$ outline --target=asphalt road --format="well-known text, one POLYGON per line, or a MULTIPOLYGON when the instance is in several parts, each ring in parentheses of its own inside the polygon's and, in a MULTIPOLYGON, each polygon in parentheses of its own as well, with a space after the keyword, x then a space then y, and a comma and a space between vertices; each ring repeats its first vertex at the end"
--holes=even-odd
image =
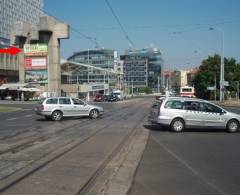
MULTIPOLYGON (((213 129, 202 130, 198 129, 190 129, 182 133, 173 133, 164 128, 145 126, 151 131, 146 149, 145 150, 134 179, 133 184, 129 192, 129 195, 201 195, 240 195, 240 158, 239 145, 240 133, 231 134, 226 132, 213 129)), ((228 108, 228 109, 239 113, 239 108, 228 108)))
POLYGON ((47 194, 80 194, 90 187, 86 184, 90 181, 95 181, 100 172, 109 173, 109 168, 112 169, 111 174, 115 174, 115 167, 112 167, 113 163, 119 167, 121 162, 125 159, 124 154, 128 154, 127 144, 137 137, 144 127, 143 125, 149 109, 149 99, 139 99, 113 103, 98 103, 104 107, 105 112, 103 117, 95 120, 89 119, 88 117, 72 118, 54 122, 45 120, 45 118, 34 114, 32 110, 35 105, 13 105, 24 108, 20 111, 9 113, 2 113, 0 119, 2 126, 0 132, 0 194, 18 195, 47 194), (11 124, 14 128, 8 128, 11 124), (108 169, 104 170, 109 163, 108 169), (123 160, 118 162, 119 158, 123 160), (121 156, 117 156, 119 152, 121 156))
MULTIPOLYGON (((26 102, 25 104, 22 102, 4 101, 0 101, 0 105, 2 106, 6 106, 20 108, 19 111, 3 113, 5 112, 0 112, 0 138, 10 135, 13 135, 18 133, 21 131, 25 131, 31 129, 42 129, 45 127, 52 125, 57 122, 55 122, 50 120, 45 120, 45 118, 41 116, 35 114, 34 109, 36 107, 36 103, 32 103, 26 102)), ((117 109, 118 106, 119 108, 119 104, 114 102, 115 103, 99 103, 91 102, 94 104, 103 106, 106 112, 113 109, 117 109)), ((70 120, 81 120, 82 118, 81 117, 77 118, 63 119, 63 121, 70 120)))
MULTIPOLYGON (((149 139, 133 181, 133 184, 128 194, 131 195, 169 195, 212 195, 219 194, 240 195, 240 160, 239 143, 240 133, 231 134, 224 131, 211 129, 204 130, 190 129, 182 133, 174 133, 166 129, 155 126, 149 126, 143 123, 144 126, 150 133, 149 139)), ((87 118, 66 119, 58 123, 46 120, 42 117, 37 115, 33 112, 34 104, 12 104, 8 106, 20 107, 21 110, 10 113, 0 113, 0 136, 1 144, 5 144, 4 137, 12 136, 28 129, 32 130, 28 133, 34 133, 35 129, 41 129, 52 126, 51 131, 57 128, 55 124, 60 127, 63 124, 80 122, 79 129, 70 129, 65 138, 63 133, 59 134, 63 137, 59 141, 63 146, 66 139, 79 139, 95 129, 96 122, 95 121, 86 129, 81 129, 81 124, 87 123, 87 118)), ((103 140, 106 144, 114 144, 114 140, 118 135, 116 129, 126 133, 129 127, 132 127, 137 120, 135 113, 128 104, 116 103, 99 103, 104 107, 106 114, 110 111, 114 111, 116 116, 112 121, 108 121, 108 116, 103 120, 98 121, 97 123, 109 124, 110 128, 106 130, 108 136, 111 131, 111 139, 108 138, 103 140), (124 107, 129 116, 124 116, 119 109, 124 107), (118 116, 123 119, 118 120, 118 116)), ((18 158, 25 163, 40 156, 43 155, 43 151, 47 152, 46 148, 51 149, 44 144, 38 148, 38 152, 30 152, 26 151, 26 156, 20 154, 18 158)), ((97 137, 90 147, 86 147, 86 149, 97 148, 96 143, 102 144, 97 137)), ((137 101, 134 103, 135 109, 141 106, 142 101, 137 101)), ((227 108, 231 110, 240 114, 240 108, 227 108)), ((82 162, 88 161, 83 158, 88 157, 87 153, 80 158, 82 162)), ((150 108, 152 99, 149 99, 149 108, 150 108)), ((69 170, 68 173, 77 174, 69 170)), ((146 107, 145 115, 148 115, 146 107)), ((52 146, 50 140, 48 145, 52 146)), ((17 160, 10 158, 15 162, 17 160)), ((92 155, 100 155, 92 153, 92 155)))
POLYGON ((0 104, 0 105, 5 106, 9 106, 13 107, 20 108, 18 111, 12 112, 8 112, 6 113, 0 112, 0 124, 1 122, 0 129, 0 138, 7 136, 16 134, 22 131, 25 131, 29 129, 40 129, 47 126, 54 123, 52 122, 54 121, 48 121, 41 117, 37 116, 34 112, 34 110, 35 104, 20 104, 14 103, 16 104, 0 104))

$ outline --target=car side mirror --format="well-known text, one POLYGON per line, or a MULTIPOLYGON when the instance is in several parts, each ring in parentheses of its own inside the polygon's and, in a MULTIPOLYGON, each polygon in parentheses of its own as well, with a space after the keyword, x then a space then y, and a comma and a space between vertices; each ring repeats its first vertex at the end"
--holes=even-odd
POLYGON ((226 114, 226 111, 222 110, 220 113, 220 115, 222 115, 226 114))

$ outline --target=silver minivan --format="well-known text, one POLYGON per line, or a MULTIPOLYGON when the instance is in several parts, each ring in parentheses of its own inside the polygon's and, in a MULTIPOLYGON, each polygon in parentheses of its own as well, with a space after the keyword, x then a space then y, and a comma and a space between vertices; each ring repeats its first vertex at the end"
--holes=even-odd
POLYGON ((205 100, 192 98, 170 97, 166 98, 161 98, 155 102, 152 106, 148 120, 153 124, 157 124, 169 126, 173 131, 177 132, 181 132, 186 128, 195 127, 199 128, 204 127, 213 128, 220 128, 225 129, 230 132, 235 132, 239 130, 240 119, 240 115, 230 112, 224 109, 219 106, 205 100))
POLYGON ((38 105, 35 109, 36 114, 43 116, 47 119, 49 119, 48 118, 53 120, 58 121, 62 119, 62 117, 84 116, 88 116, 93 119, 97 118, 101 115, 102 115, 104 111, 102 107, 93 105, 90 105, 80 99, 68 97, 52 97, 41 100, 38 105))

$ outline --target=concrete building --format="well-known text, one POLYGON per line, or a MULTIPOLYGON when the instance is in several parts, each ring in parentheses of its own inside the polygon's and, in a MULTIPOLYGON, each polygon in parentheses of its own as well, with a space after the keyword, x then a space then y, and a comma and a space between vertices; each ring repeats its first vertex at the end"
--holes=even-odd
POLYGON ((181 70, 180 73, 180 85, 181 87, 189 85, 188 84, 187 79, 187 75, 188 71, 186 70, 181 70))
POLYGON ((194 86, 194 79, 199 70, 199 68, 197 67, 195 68, 189 69, 187 75, 187 82, 189 86, 194 86))
MULTIPOLYGON (((104 75, 106 74, 106 70, 105 69, 86 64, 79 63, 70 61, 66 61, 62 63, 61 64, 61 95, 63 96, 67 96, 78 97, 82 99, 86 99, 88 101, 94 98, 96 94, 109 94, 109 85, 104 79, 104 75), (88 78, 86 77, 89 77, 89 81, 91 81, 92 82, 87 82, 88 78), (91 75, 88 76, 89 72, 91 75)), ((111 71, 110 70, 109 75, 113 74, 117 74, 117 72, 111 71)))
POLYGON ((16 22, 24 22, 28 23, 32 25, 36 25, 39 21, 40 17, 44 15, 42 10, 43 6, 43 0, 1 0, 0 3, 0 41, 4 42, 3 43, 3 44, 8 45, 10 42, 10 35, 16 22))
POLYGON ((131 50, 129 49, 125 51, 125 54, 120 56, 120 60, 124 60, 123 66, 124 76, 124 80, 129 84, 136 86, 136 87, 147 86, 151 88, 156 91, 157 91, 161 75, 161 70, 163 63, 162 55, 160 51, 156 48, 145 48, 147 49, 143 49, 137 50, 139 49, 131 50))
MULTIPOLYGON (((43 15, 42 9, 43 7, 43 0, 1 0, 0 3, 0 48, 7 47, 9 46, 11 37, 10 37, 12 33, 16 23, 20 22, 24 22, 33 25, 37 25, 41 16, 43 15)), ((18 56, 12 56, 8 54, 0 54, 0 84, 10 82, 17 82, 19 78, 18 77, 18 70, 19 60, 18 56)))
POLYGON ((165 89, 174 91, 177 93, 179 93, 180 89, 180 87, 189 86, 194 86, 194 80, 195 76, 198 71, 198 68, 193 68, 188 70, 184 70, 178 71, 179 70, 169 71, 164 71, 163 73, 164 77, 165 89))
POLYGON ((12 35, 11 44, 17 46, 23 50, 18 56, 19 60, 19 79, 20 83, 24 83, 28 79, 30 79, 25 77, 28 75, 35 77, 46 78, 46 82, 41 83, 38 81, 33 81, 41 84, 42 90, 51 93, 55 95, 61 95, 61 77, 60 54, 60 40, 63 39, 69 38, 69 26, 67 23, 61 22, 52 17, 48 16, 41 16, 39 22, 36 27, 24 22, 20 22, 16 24, 12 35))

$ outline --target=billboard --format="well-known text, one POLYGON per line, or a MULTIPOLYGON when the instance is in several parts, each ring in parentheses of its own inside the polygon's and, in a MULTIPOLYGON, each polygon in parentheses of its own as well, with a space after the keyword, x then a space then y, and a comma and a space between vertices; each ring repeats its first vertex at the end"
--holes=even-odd
POLYGON ((25 70, 42 70, 47 69, 47 62, 46 58, 42 57, 43 58, 29 58, 25 57, 25 70))
POLYGON ((29 71, 25 71, 25 82, 31 82, 44 83, 48 83, 48 74, 47 70, 27 70, 29 71))
POLYGON ((46 56, 48 52, 48 48, 47 44, 25 44, 24 47, 24 55, 27 56, 46 56))

